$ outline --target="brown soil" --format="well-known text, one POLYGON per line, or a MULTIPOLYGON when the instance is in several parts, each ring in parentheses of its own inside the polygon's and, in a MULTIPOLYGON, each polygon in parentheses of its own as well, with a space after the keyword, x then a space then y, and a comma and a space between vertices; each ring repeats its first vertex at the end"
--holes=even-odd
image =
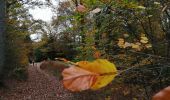
POLYGON ((73 94, 65 89, 64 89, 62 84, 56 77, 47 75, 43 71, 39 69, 39 64, 37 64, 34 67, 30 65, 28 68, 28 79, 29 80, 25 81, 9 80, 6 81, 6 85, 8 86, 8 89, 0 89, 0 100, 75 100, 72 98, 74 98, 73 94))

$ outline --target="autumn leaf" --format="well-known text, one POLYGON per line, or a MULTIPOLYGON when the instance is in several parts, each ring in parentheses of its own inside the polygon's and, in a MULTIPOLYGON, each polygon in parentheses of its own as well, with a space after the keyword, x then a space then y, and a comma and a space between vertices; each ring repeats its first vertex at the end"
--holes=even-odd
POLYGON ((117 70, 114 64, 109 62, 109 61, 102 59, 97 59, 99 60, 95 60, 91 65, 92 66, 88 66, 91 68, 85 68, 88 69, 93 72, 95 72, 101 75, 99 76, 98 76, 96 81, 95 83, 91 88, 92 90, 96 90, 106 86, 107 85, 113 80, 117 73, 117 70), (93 70, 94 69, 96 70, 93 70))
POLYGON ((96 79, 96 78, 98 75, 98 74, 85 70, 81 68, 77 67, 73 66, 75 67, 66 68, 62 73, 63 77, 63 83, 64 87, 72 91, 80 91, 90 89, 93 84, 95 83, 96 79))
POLYGON ((153 96, 152 100, 169 100, 170 96, 170 86, 168 87, 167 87, 162 90, 153 96))
POLYGON ((145 44, 148 43, 148 38, 143 36, 142 35, 140 42, 145 44))
POLYGON ((114 64, 104 59, 98 59, 92 62, 84 61, 82 61, 78 62, 77 65, 79 67, 73 66, 75 67, 66 68, 63 72, 62 74, 64 78, 63 81, 64 87, 72 91, 80 91, 89 89, 96 90, 106 86, 107 85, 112 81, 117 74, 117 70, 114 64))
POLYGON ((140 45, 141 47, 141 43, 139 42, 135 42, 137 43, 132 43, 132 48, 138 51, 142 50, 141 49, 140 45))
POLYGON ((143 33, 141 33, 140 42, 144 44, 148 43, 149 41, 145 34, 143 33))

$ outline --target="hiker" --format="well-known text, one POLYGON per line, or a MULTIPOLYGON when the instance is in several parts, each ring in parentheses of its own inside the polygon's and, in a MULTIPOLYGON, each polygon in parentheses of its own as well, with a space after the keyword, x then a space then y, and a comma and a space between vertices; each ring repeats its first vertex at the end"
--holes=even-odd
POLYGON ((34 59, 33 58, 32 63, 34 67, 35 63, 34 59))

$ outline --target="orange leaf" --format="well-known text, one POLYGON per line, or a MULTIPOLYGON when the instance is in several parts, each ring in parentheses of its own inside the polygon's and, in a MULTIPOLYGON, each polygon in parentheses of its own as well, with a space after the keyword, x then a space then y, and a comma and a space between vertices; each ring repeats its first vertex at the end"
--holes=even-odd
POLYGON ((98 75, 98 74, 82 69, 78 67, 69 67, 71 68, 66 68, 62 73, 63 77, 64 77, 63 81, 64 87, 72 91, 80 91, 90 89, 93 84, 95 83, 96 79, 96 78, 98 75))
POLYGON ((153 96, 152 100, 170 100, 170 86, 168 87, 167 87, 164 89, 160 91, 160 92, 153 96))
POLYGON ((110 62, 105 59, 98 59, 92 62, 85 61, 81 61, 76 63, 77 66, 73 66, 64 70, 62 74, 64 78, 63 81, 64 87, 72 91, 80 91, 89 89, 96 90, 106 86, 112 81, 117 74, 117 70, 114 64, 110 62))

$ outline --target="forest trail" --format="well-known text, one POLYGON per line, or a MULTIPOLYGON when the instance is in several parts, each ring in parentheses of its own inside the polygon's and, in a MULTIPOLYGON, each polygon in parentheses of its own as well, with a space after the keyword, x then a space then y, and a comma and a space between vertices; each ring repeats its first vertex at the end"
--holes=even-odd
MULTIPOLYGON (((60 82, 58 77, 54 77, 53 75, 48 74, 43 70, 40 69, 40 63, 36 63, 35 66, 30 65, 28 68, 28 78, 26 81, 8 80, 4 83, 8 86, 8 89, 0 89, 0 100, 132 100, 132 94, 129 94, 125 96, 122 91, 125 90, 130 89, 126 86, 122 86, 121 88, 115 88, 116 90, 111 91, 108 89, 113 88, 112 84, 111 84, 105 88, 102 89, 97 91, 89 91, 75 92, 73 93, 64 88, 62 83, 60 82), (108 98, 112 98, 113 99, 106 99, 108 98)), ((138 100, 142 100, 144 99, 140 99, 138 100)), ((141 98, 140 95, 139 98, 141 98)), ((135 92, 130 92, 133 93, 135 92)))
POLYGON ((62 84, 56 77, 45 74, 39 67, 40 64, 38 63, 34 66, 30 65, 28 68, 28 80, 23 82, 14 80, 9 80, 5 83, 10 87, 7 89, 1 89, 0 92, 0 100, 75 100, 75 99, 72 93, 71 93, 65 89, 64 88, 62 84))

